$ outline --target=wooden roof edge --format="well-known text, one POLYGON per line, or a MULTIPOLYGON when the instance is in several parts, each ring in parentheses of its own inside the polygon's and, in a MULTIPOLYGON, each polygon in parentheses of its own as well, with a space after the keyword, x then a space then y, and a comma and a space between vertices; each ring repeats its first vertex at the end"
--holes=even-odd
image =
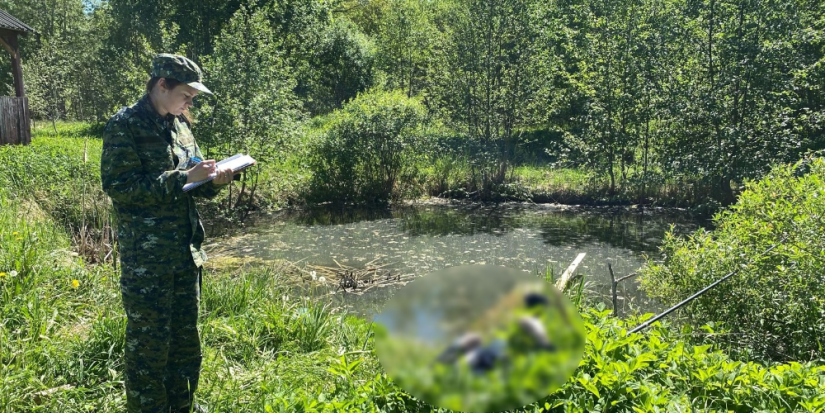
POLYGON ((4 10, 0 9, 0 28, 17 32, 25 35, 29 33, 40 34, 35 29, 25 23, 21 21, 4 10))

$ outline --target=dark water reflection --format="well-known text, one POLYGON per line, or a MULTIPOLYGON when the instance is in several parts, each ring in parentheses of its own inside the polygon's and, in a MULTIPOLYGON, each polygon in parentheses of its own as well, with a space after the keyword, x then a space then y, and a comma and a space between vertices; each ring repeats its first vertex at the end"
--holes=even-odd
MULTIPOLYGON (((268 259, 286 259, 316 265, 337 266, 336 261, 355 268, 377 258, 382 262, 390 262, 393 269, 406 273, 421 275, 452 266, 467 264, 492 264, 542 274, 549 265, 558 275, 582 252, 587 254, 577 271, 585 275, 589 285, 587 292, 590 297, 610 303, 610 278, 606 263, 610 261, 617 277, 635 272, 644 262, 644 254, 656 258, 665 232, 672 228, 677 234, 685 234, 709 223, 696 221, 680 211, 616 209, 567 208, 544 204, 507 203, 507 204, 412 205, 381 210, 356 209, 336 210, 321 208, 256 218, 243 231, 227 234, 229 239, 220 242, 224 245, 233 245, 233 254, 268 259)), ((365 316, 375 315, 398 288, 373 289, 362 296, 345 293, 335 294, 335 302, 365 316)), ((619 286, 620 306, 622 310, 658 311, 658 306, 647 299, 632 278, 619 286)))

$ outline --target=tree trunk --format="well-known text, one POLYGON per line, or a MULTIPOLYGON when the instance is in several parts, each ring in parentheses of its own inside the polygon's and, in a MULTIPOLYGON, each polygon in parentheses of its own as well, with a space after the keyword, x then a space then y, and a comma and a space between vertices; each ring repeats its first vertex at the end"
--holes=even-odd
POLYGON ((626 149, 623 148, 622 153, 622 155, 620 161, 620 167, 622 178, 622 182, 623 188, 626 187, 627 183, 627 173, 626 169, 628 164, 627 160, 626 149))
POLYGON ((608 155, 608 170, 610 181, 609 194, 612 195, 615 193, 615 182, 616 184, 615 174, 613 169, 614 163, 614 155, 611 151, 608 155))
POLYGON ((504 159, 499 163, 499 167, 496 179, 497 183, 502 183, 505 181, 505 177, 507 169, 507 161, 508 160, 504 159))
POLYGON ((646 122, 646 130, 644 138, 644 150, 643 173, 643 177, 641 197, 643 200, 647 198, 647 188, 648 174, 647 176, 648 168, 648 155, 649 147, 650 125, 650 119, 648 118, 646 122))
POLYGON ((719 179, 719 201, 723 206, 727 206, 733 204, 735 200, 730 182, 731 181, 730 177, 725 174, 719 179))
POLYGON ((22 67, 17 34, 12 33, 5 36, 0 36, 0 42, 10 55, 12 69, 13 83, 16 98, 25 96, 23 81, 22 67))

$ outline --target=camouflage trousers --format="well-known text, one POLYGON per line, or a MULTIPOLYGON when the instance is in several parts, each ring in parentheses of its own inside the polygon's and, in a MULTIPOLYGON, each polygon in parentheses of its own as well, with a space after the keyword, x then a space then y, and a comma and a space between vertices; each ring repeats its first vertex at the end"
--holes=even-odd
POLYGON ((122 265, 121 284, 122 299, 127 318, 125 357, 125 381, 128 413, 167 413, 171 411, 188 411, 198 384, 202 359, 199 334, 197 328, 202 270, 192 262, 191 268, 170 271, 168 265, 151 264, 147 265, 122 265))

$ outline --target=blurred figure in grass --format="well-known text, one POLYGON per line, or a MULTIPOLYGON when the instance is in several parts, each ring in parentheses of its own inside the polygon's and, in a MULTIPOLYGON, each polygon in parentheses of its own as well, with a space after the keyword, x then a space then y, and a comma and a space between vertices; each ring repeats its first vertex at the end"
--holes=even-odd
POLYGON ((192 402, 198 384, 202 356, 197 326, 199 300, 202 281, 201 268, 207 257, 200 246, 204 240, 204 232, 193 197, 212 198, 233 179, 231 169, 216 170, 215 160, 204 160, 191 132, 188 110, 198 92, 211 93, 201 82, 201 71, 195 63, 182 56, 161 54, 154 57, 151 77, 146 86, 146 94, 134 105, 122 109, 110 119, 104 130, 101 175, 103 190, 111 197, 117 217, 121 275, 120 279, 122 299, 127 318, 125 354, 125 379, 127 412, 134 413, 204 412, 203 408, 192 402), (209 175, 216 176, 212 182, 188 192, 181 190, 185 184, 206 179, 209 175))
POLYGON ((530 274, 500 266, 477 265, 447 268, 417 279, 398 293, 400 298, 389 303, 381 314, 377 315, 374 329, 377 355, 388 376, 407 393, 434 406, 465 412, 490 412, 514 409, 534 402, 559 389, 571 376, 581 360, 584 349, 584 324, 572 303, 549 283, 530 274))
POLYGON ((481 374, 507 362, 508 354, 522 354, 535 351, 555 351, 556 347, 550 340, 543 322, 539 317, 540 313, 547 308, 549 301, 545 295, 535 292, 528 292, 524 298, 525 308, 533 314, 520 316, 517 321, 517 328, 509 334, 506 340, 499 338, 492 339, 490 344, 484 345, 482 337, 478 333, 470 332, 464 334, 458 338, 437 358, 437 362, 444 364, 453 364, 460 360, 466 363, 476 374, 481 374))
POLYGON ((473 332, 469 332, 464 334, 456 339, 444 352, 439 355, 437 361, 444 364, 452 364, 470 352, 475 350, 481 347, 483 343, 482 337, 478 334, 473 332))
POLYGON ((556 347, 552 342, 548 334, 544 323, 540 317, 542 313, 547 311, 550 301, 545 295, 535 292, 530 292, 525 295, 524 301, 526 309, 529 313, 518 318, 517 324, 518 328, 515 334, 511 334, 508 343, 511 349, 517 352, 544 351, 555 351, 556 347))

